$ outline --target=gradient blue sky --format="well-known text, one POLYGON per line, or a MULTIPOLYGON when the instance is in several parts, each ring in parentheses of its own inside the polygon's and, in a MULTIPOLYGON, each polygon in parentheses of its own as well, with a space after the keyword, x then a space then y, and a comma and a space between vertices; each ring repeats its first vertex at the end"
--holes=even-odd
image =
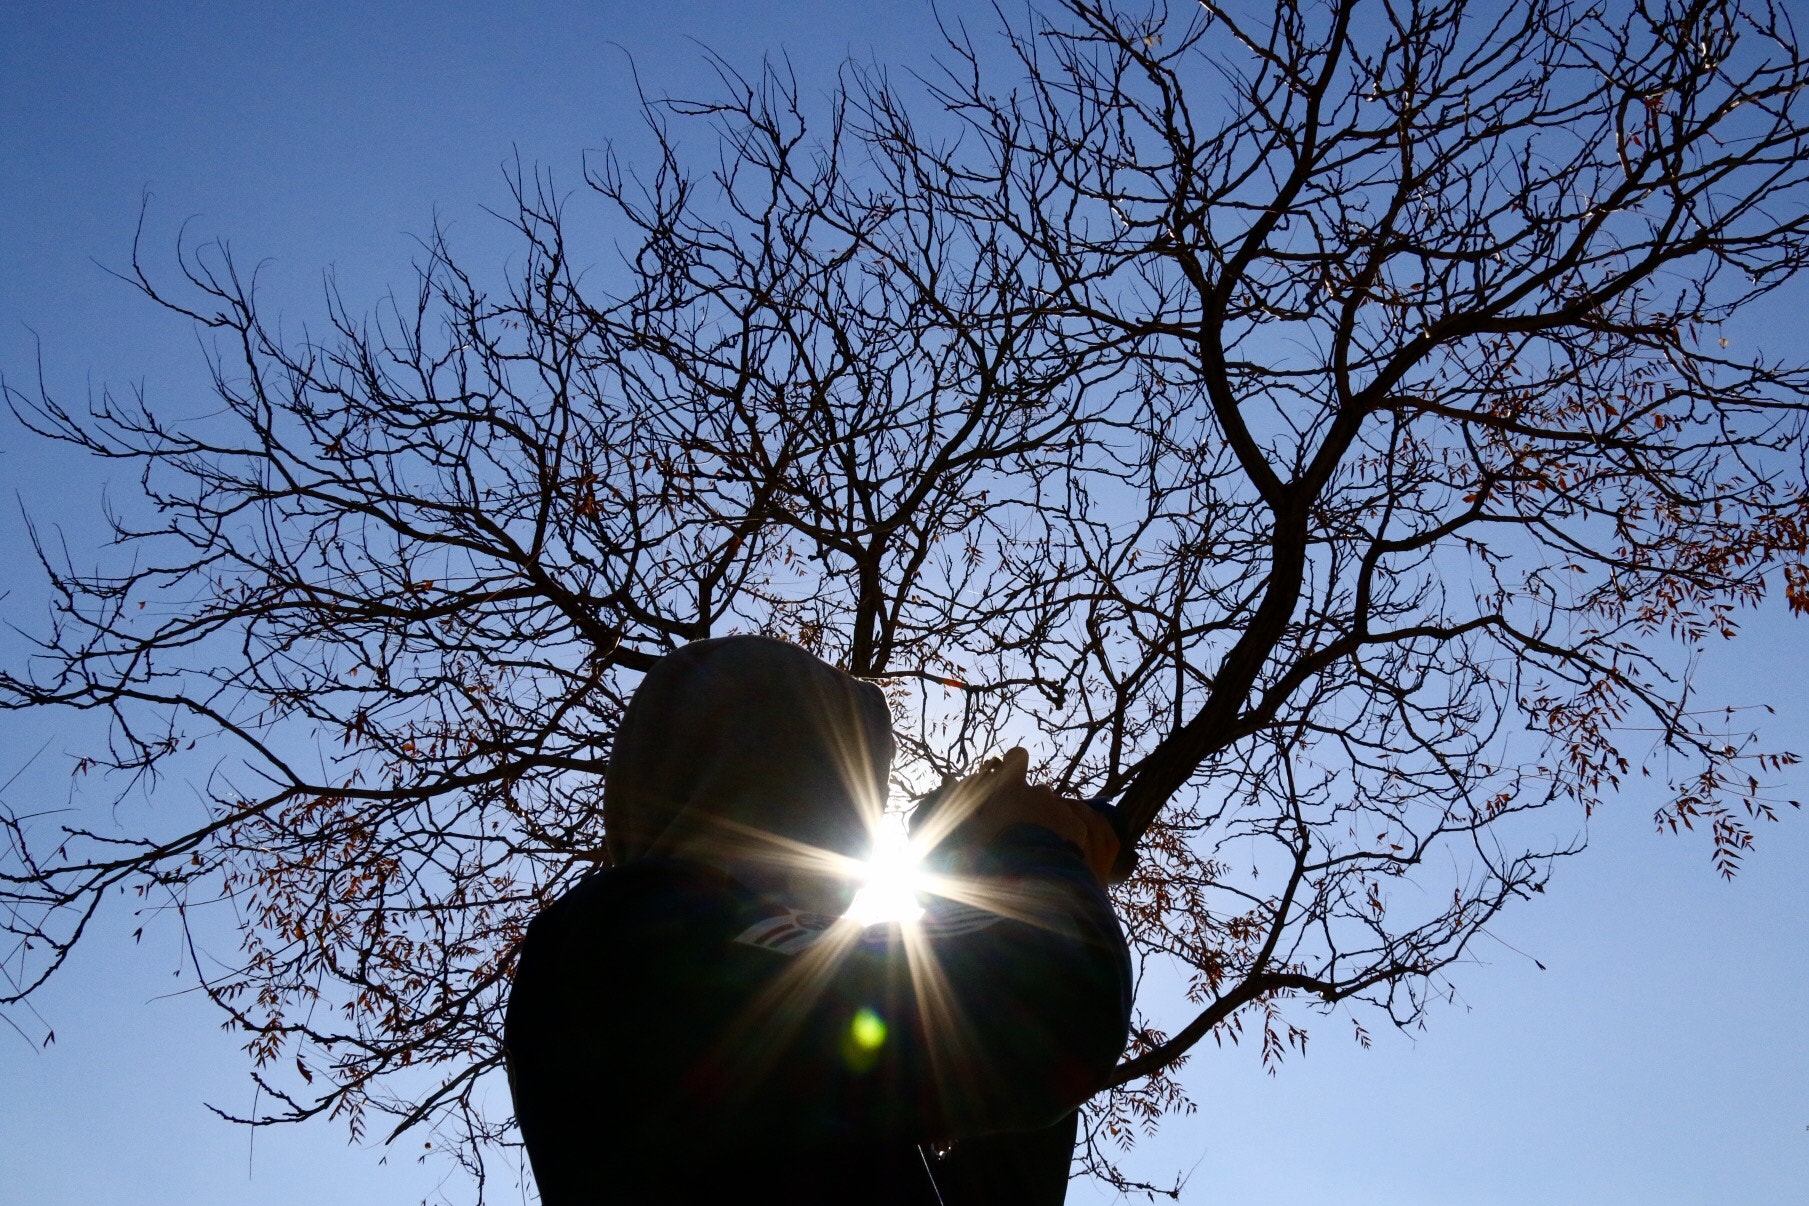
MULTIPOLYGON (((358 306, 405 277, 413 241, 438 212, 471 262, 489 268, 511 249, 484 206, 507 206, 500 166, 517 152, 575 183, 581 150, 635 137, 627 53, 651 91, 684 91, 708 82, 700 42, 751 68, 762 53, 788 53, 808 87, 823 90, 844 55, 921 65, 934 47, 925 3, 766 3, 122 4, 8 0, 0 6, 0 366, 10 379, 31 375, 36 339, 52 386, 73 397, 99 382, 140 383, 179 413, 199 413, 206 400, 194 336, 94 265, 123 265, 143 190, 152 192, 150 249, 163 261, 176 226, 229 241, 243 260, 267 259, 266 296, 292 321, 319 320, 320 272, 329 265, 358 306)), ((1186 1203, 1291 1204, 1788 1203, 1809 1200, 1809 818, 1772 828, 1733 886, 1713 877, 1702 844, 1651 834, 1652 799, 1634 791, 1595 821, 1593 849, 1561 869, 1553 892, 1505 920, 1456 978, 1463 995, 1412 1036, 1383 1032, 1365 1053, 1336 1019, 1316 1029, 1308 1054, 1266 1077, 1249 1050, 1202 1050, 1187 1074, 1199 1110, 1140 1147, 1130 1166, 1154 1180, 1187 1174, 1186 1203)), ((406 1140, 393 1149, 352 1146, 332 1123, 250 1136, 203 1108, 249 1109, 253 1096, 234 1038, 183 988, 176 932, 154 924, 136 947, 124 912, 114 915, 15 1032, 0 1031, 0 1202, 52 1206, 98 1203, 389 1204, 428 1198, 450 1171, 406 1140)), ((35 621, 42 585, 25 562, 15 493, 40 521, 60 525, 74 549, 91 547, 107 477, 100 469, 24 439, 9 422, 0 429, 0 563, 8 566, 0 619, 35 621)), ((1773 744, 1809 751, 1809 709, 1801 701, 1803 625, 1766 610, 1703 671, 1731 702, 1774 702, 1773 744)), ((0 783, 46 747, 6 793, 61 794, 80 729, 60 720, 9 718, 0 733, 0 783)), ((1803 343, 1791 305, 1737 336, 1803 343)), ((1111 1195, 1077 1185, 1071 1202, 1109 1201, 1111 1195)))

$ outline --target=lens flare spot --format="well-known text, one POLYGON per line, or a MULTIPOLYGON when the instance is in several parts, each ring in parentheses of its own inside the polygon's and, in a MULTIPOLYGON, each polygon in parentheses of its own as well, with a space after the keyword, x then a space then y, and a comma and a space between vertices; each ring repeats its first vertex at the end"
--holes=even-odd
POLYGON ((876 1012, 869 1008, 862 1008, 855 1014, 850 1027, 850 1038, 854 1047, 862 1051, 875 1051, 884 1044, 887 1033, 886 1023, 876 1012))

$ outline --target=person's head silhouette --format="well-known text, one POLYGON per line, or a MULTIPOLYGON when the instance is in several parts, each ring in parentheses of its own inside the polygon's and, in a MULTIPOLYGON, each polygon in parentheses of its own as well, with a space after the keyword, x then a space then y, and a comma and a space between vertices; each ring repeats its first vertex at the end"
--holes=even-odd
POLYGON ((613 866, 650 856, 690 858, 723 866, 752 887, 779 890, 812 908, 839 913, 853 892, 854 880, 836 870, 866 856, 885 801, 894 742, 885 697, 876 686, 853 678, 788 642, 760 636, 734 636, 693 643, 659 660, 640 685, 619 728, 606 779, 604 816, 607 850, 613 866))

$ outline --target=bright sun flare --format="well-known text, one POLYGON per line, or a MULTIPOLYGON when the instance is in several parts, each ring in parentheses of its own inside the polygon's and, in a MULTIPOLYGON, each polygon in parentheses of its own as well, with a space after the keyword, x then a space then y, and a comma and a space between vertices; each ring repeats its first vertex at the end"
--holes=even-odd
POLYGON ((916 921, 924 912, 917 895, 921 888, 918 851, 914 850, 907 836, 902 815, 888 812, 875 835, 873 852, 865 865, 862 885, 845 915, 863 925, 916 921))

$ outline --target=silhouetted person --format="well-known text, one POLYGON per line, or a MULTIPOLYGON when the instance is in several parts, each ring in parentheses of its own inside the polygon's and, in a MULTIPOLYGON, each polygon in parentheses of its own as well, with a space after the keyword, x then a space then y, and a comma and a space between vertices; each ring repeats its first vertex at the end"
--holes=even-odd
POLYGON ((1123 937, 1101 885, 1117 846, 1109 827, 1087 808, 1025 783, 1022 750, 957 789, 968 816, 951 842, 963 903, 934 897, 920 922, 866 927, 839 918, 854 894, 849 861, 866 857, 885 796, 893 745, 884 695, 787 643, 754 636, 697 642, 659 661, 638 690, 618 732, 604 795, 609 869, 588 875, 532 922, 523 944, 504 1028, 517 1116, 545 1206, 597 1203, 1059 1203, 1065 1194, 1077 1105, 1100 1087, 1126 1041, 1132 987, 1123 937))

